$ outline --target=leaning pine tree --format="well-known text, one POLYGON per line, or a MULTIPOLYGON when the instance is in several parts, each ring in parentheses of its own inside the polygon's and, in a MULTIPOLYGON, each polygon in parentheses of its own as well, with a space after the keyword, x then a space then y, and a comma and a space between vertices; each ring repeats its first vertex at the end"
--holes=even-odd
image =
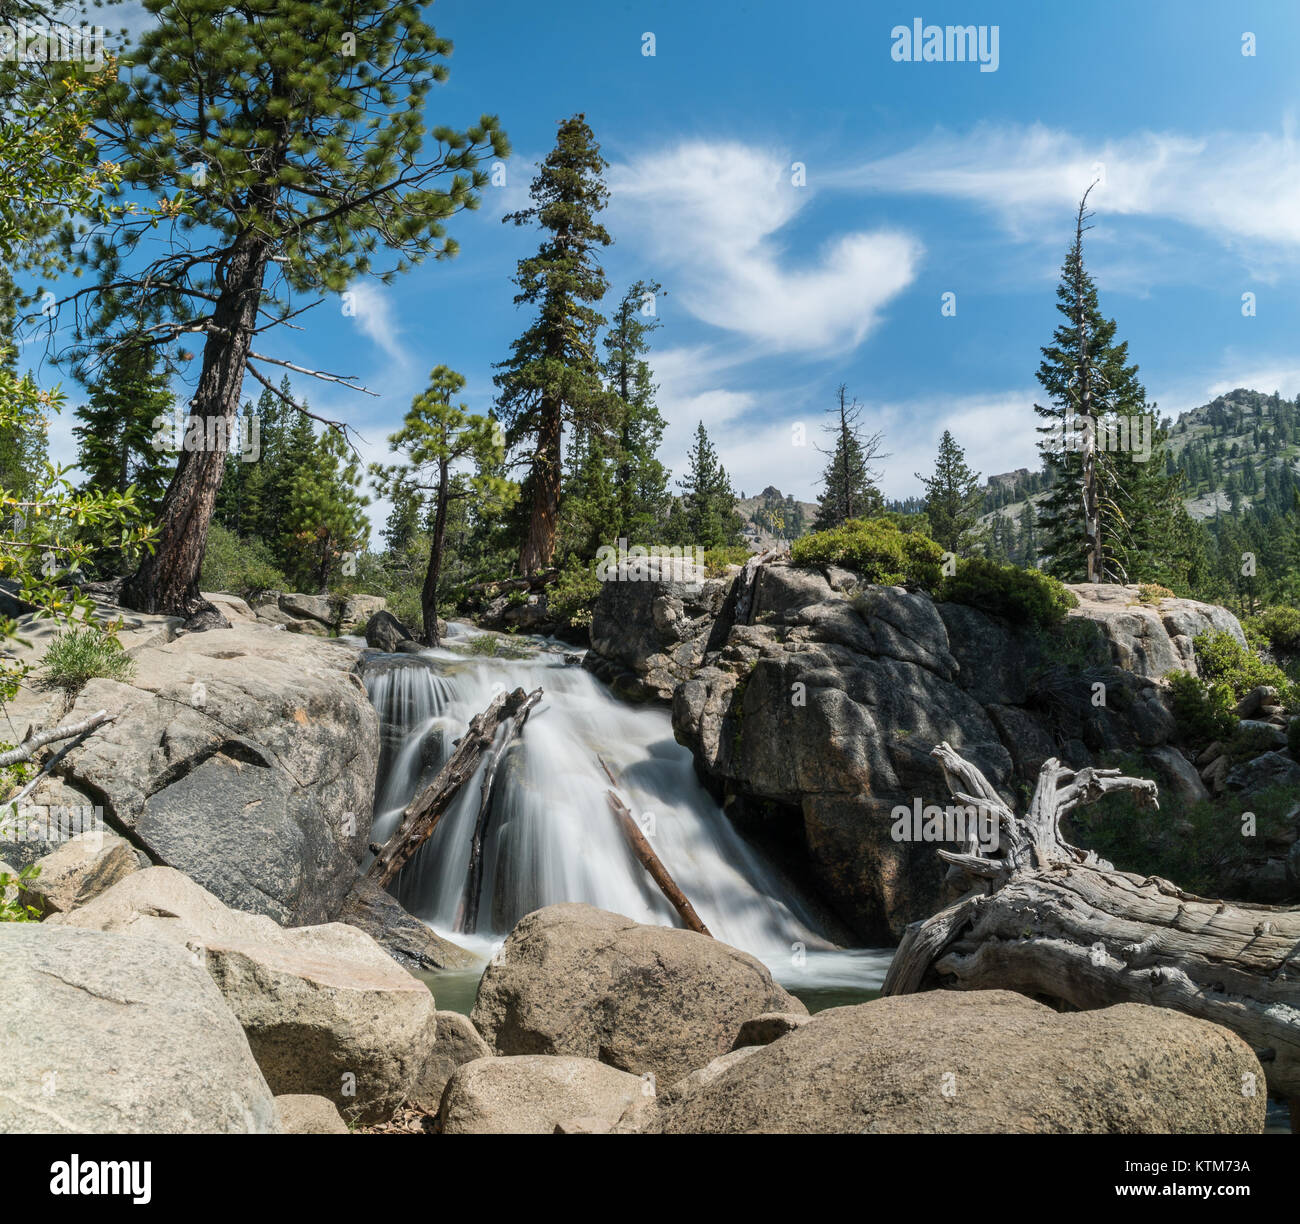
MULTIPOLYGON (((117 78, 97 91, 93 131, 101 158, 116 166, 123 188, 160 202, 162 219, 128 213, 99 228, 83 250, 71 234, 69 248, 98 274, 99 285, 71 297, 79 316, 83 302, 111 292, 130 317, 147 323, 147 341, 137 334, 97 337, 100 350, 143 342, 164 347, 189 334, 203 337, 202 358, 190 411, 208 444, 182 453, 162 504, 157 548, 124 585, 123 601, 139 610, 189 615, 204 609, 198 586, 200 566, 246 370, 278 395, 262 365, 298 368, 267 353, 266 334, 326 295, 343 293, 356 278, 376 272, 385 280, 424 258, 455 253, 444 227, 451 214, 476 205, 488 175, 477 167, 484 155, 507 156, 509 147, 492 116, 463 132, 425 126, 431 86, 445 79, 450 43, 436 34, 416 0, 355 0, 343 8, 302 0, 254 0, 235 8, 221 0, 143 0, 156 22, 121 60, 117 78), (395 257, 381 272, 376 257, 384 249, 395 257)), ((351 384, 344 376, 303 369, 304 373, 351 384)))
POLYGON ((498 367, 499 408, 510 446, 523 445, 531 451, 523 495, 526 518, 518 563, 519 572, 528 577, 552 564, 556 550, 563 465, 563 431, 566 421, 580 431, 605 428, 613 410, 596 351, 597 333, 605 321, 596 308, 608 286, 598 255, 613 240, 596 218, 606 205, 608 192, 602 177, 607 164, 582 114, 560 122, 556 144, 531 184, 532 206, 504 218, 517 226, 535 222, 545 233, 538 252, 518 262, 515 303, 536 308, 536 320, 513 345, 511 357, 498 367))

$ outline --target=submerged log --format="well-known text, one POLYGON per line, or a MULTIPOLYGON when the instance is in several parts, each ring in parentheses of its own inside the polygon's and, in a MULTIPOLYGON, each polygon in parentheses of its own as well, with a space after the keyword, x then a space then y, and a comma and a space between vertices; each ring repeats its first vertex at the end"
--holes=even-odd
POLYGON ((955 904, 908 928, 883 983, 883 995, 903 994, 929 988, 1006 989, 1084 1010, 1130 1001, 1171 1008, 1231 1028, 1254 1049, 1264 1069, 1270 1091, 1300 1108, 1300 909, 1245 905, 1193 896, 1166 880, 1129 873, 1066 842, 1058 823, 1066 813, 1118 790, 1134 792, 1142 803, 1156 806, 1156 784, 1103 769, 1069 770, 1053 758, 1044 763, 1027 814, 1017 818, 978 769, 943 742, 934 749, 957 804, 982 805, 998 819, 998 845, 985 855, 972 838, 962 853, 938 851, 970 888, 955 904))
POLYGON ((385 887, 431 835, 463 785, 472 778, 484 753, 491 749, 499 726, 505 720, 514 717, 527 703, 530 708, 541 695, 541 688, 528 695, 521 687, 496 696, 483 711, 472 719, 464 735, 457 741, 453 752, 432 782, 408 803, 395 832, 384 846, 370 845, 375 857, 365 876, 385 887))
POLYGON ((496 777, 501 762, 510 746, 520 735, 532 709, 542 697, 542 689, 538 688, 530 694, 508 724, 504 734, 489 758, 481 781, 479 809, 473 834, 466 886, 462 903, 463 917, 458 929, 467 933, 475 933, 481 897, 483 847, 491 815, 496 777))
MULTIPOLYGON (((632 851, 678 914, 687 929, 711 937, 711 933, 700 918, 689 900, 677 885, 638 825, 631 812, 615 792, 611 790, 606 793, 609 804, 632 851)), ((610 772, 602 759, 601 763, 608 776, 610 772)))

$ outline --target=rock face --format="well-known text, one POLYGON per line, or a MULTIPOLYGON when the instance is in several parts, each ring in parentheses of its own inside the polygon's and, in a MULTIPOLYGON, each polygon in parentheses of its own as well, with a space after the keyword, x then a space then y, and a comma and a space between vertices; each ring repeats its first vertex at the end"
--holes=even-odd
POLYGON ((605 1133, 613 1129, 626 1109, 650 1089, 649 1082, 591 1059, 528 1055, 524 1056, 479 1059, 458 1068, 446 1087, 439 1115, 444 1134, 553 1134, 559 1128, 570 1133, 605 1133))
MULTIPOLYGON (((894 839, 895 808, 950 804, 949 792, 929 749, 946 739, 1009 797, 1017 785, 1035 780, 1042 762, 1053 755, 1076 767, 1096 762, 1103 752, 1138 754, 1167 747, 1175 728, 1162 696, 1160 677, 1187 666, 1189 635, 1213 628, 1241 634, 1229 612, 1189 601, 1165 600, 1153 609, 1139 603, 1137 588, 1091 588, 1070 619, 1045 633, 1023 629, 964 605, 942 604, 899 588, 863 586, 844 569, 806 570, 780 560, 761 567, 742 601, 742 582, 707 584, 699 602, 688 604, 669 583, 607 583, 595 607, 587 666, 599 672, 634 672, 642 695, 672 694, 674 731, 695 754, 697 770, 742 827, 747 823, 806 849, 808 873, 837 913, 863 942, 890 941, 941 904, 943 867, 932 844, 894 839), (1096 683, 1105 685, 1105 706, 1093 704, 1096 683)), ((1189 772, 1168 757, 1152 766, 1193 788, 1189 772)))
POLYGON ((627 918, 582 904, 562 904, 538 910, 521 919, 483 975, 472 1016, 474 1025, 500 1054, 563 1054, 595 1059, 632 1074, 653 1074, 658 1082, 669 1083, 730 1049, 743 1022, 767 1011, 801 1012, 807 1009, 774 981, 765 966, 751 956, 708 937, 680 929, 638 924, 627 918))
MULTIPOLYGON (((68 717, 79 720, 102 708, 117 716, 73 750, 58 767, 65 790, 103 808, 105 821, 159 863, 178 867, 228 904, 290 924, 320 922, 334 915, 352 886, 367 844, 378 756, 377 717, 354 670, 355 654, 345 646, 270 631, 258 625, 238 625, 135 650, 136 673, 129 683, 98 679, 86 684, 68 717)), ((46 802, 39 787, 32 801, 46 802)))
POLYGON ((472 1061, 494 1057, 494 1053, 474 1027, 469 1018, 458 1012, 440 1011, 436 1013, 436 1039, 425 1060, 417 1081, 407 1097, 411 1104, 430 1113, 437 1113, 447 1083, 459 1067, 472 1061))
POLYGON ((478 963, 481 958, 439 935, 405 910, 395 898, 370 880, 359 879, 338 915, 339 920, 359 928, 381 945, 393 958, 409 969, 430 970, 469 968, 478 963))
POLYGON ((0 924, 0 1132, 88 1134, 180 1133, 277 1133, 274 1102, 243 1032, 212 980, 184 950, 169 942, 87 930, 56 929, 44 924, 0 924))
POLYGON ((67 912, 84 904, 139 868, 136 852, 125 840, 108 831, 82 833, 65 841, 52 852, 37 861, 41 872, 24 891, 28 902, 47 915, 67 912))
POLYGON ((285 1094, 276 1097, 274 1103, 280 1131, 285 1134, 349 1134, 349 1130, 334 1104, 326 1098, 307 1094, 285 1094))
POLYGON ((134 874, 73 913, 47 920, 61 927, 106 931, 175 943, 208 972, 243 1029, 266 1081, 277 1094, 310 1094, 328 1097, 345 1116, 369 1123, 389 1118, 411 1089, 435 1038, 435 1007, 429 991, 360 931, 343 923, 283 930, 267 917, 232 910, 182 874, 169 868, 153 868, 134 874))
POLYGON ((410 630, 394 616, 386 611, 381 610, 372 615, 365 625, 364 636, 368 646, 378 649, 386 653, 395 653, 403 641, 414 640, 410 630))
POLYGON ((822 1011, 808 1022, 684 1091, 678 1100, 665 1099, 652 1128, 665 1133, 1067 1133, 1184 1134, 1261 1133, 1265 1120, 1264 1074, 1248 1045, 1224 1028, 1165 1009, 1127 1004, 1096 1011, 1061 1014, 1017 994, 1002 991, 958 992, 935 991, 822 1011))

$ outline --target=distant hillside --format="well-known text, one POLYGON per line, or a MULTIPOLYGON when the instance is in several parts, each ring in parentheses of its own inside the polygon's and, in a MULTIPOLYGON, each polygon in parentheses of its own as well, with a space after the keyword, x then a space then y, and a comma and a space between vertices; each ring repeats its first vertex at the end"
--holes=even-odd
POLYGON ((738 498, 735 508, 743 520, 745 541, 752 550, 761 550, 799 538, 810 530, 818 508, 815 503, 797 501, 793 496, 783 495, 775 486, 769 486, 756 496, 738 498))

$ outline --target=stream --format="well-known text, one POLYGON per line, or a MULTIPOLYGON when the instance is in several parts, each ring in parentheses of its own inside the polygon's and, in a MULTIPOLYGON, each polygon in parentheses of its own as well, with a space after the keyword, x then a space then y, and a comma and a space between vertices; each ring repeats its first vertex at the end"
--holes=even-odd
MULTIPOLYGON (((479 775, 464 786, 436 830, 396 880, 395 893, 404 906, 440 934, 487 958, 521 917, 543 905, 582 901, 649 924, 679 925, 677 915, 630 850, 606 800, 610 784, 602 759, 660 859, 714 936, 761 959, 783 985, 814 1010, 875 998, 893 949, 844 949, 830 942, 818 926, 815 907, 758 849, 742 837, 695 776, 691 753, 675 741, 667 710, 618 702, 588 671, 564 660, 574 648, 546 638, 500 638, 516 658, 470 653, 470 642, 484 634, 470 625, 451 623, 444 646, 419 653, 374 657, 363 678, 381 721, 382 750, 372 840, 382 844, 392 833, 408 800, 437 773, 470 720, 501 690, 543 687, 544 697, 501 762, 492 795, 491 823, 484 841, 477 930, 464 930, 471 843, 479 805, 479 775)), ((430 974, 441 1008, 470 1010, 480 971, 430 974)))

